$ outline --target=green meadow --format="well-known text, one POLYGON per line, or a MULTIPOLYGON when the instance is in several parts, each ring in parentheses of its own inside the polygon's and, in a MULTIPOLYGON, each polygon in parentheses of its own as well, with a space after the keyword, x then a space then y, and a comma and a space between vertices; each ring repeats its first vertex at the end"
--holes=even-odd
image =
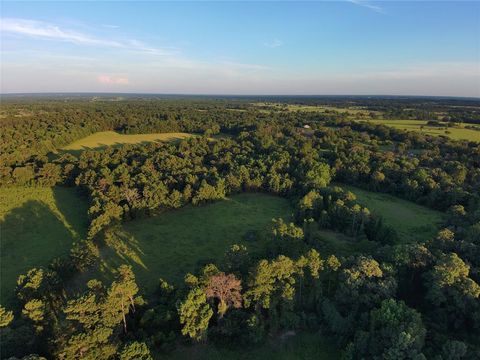
POLYGON ((85 201, 77 195, 74 189, 57 187, 53 188, 45 187, 9 187, 0 189, 0 219, 1 293, 0 300, 3 305, 12 297, 17 277, 31 268, 37 266, 46 266, 56 257, 67 254, 75 240, 85 237, 88 225, 87 218, 87 211, 88 207, 85 201))
POLYGON ((462 125, 458 125, 458 127, 451 127, 447 128, 443 127, 427 126, 427 121, 421 120, 358 120, 361 121, 367 121, 374 124, 380 125, 384 125, 403 130, 421 132, 425 134, 437 136, 443 135, 455 140, 467 140, 480 142, 480 130, 467 129, 462 125))
POLYGON ((273 111, 308 112, 313 112, 322 113, 331 112, 344 113, 351 116, 358 115, 368 115, 371 113, 377 113, 379 112, 371 111, 367 110, 360 107, 338 107, 326 105, 313 105, 291 104, 273 103, 259 102, 255 102, 257 103, 252 103, 252 105, 264 111, 273 110, 273 111))
POLYGON ((291 218, 292 209, 288 201, 280 197, 259 193, 244 193, 213 203, 200 206, 189 206, 176 210, 166 212, 154 217, 134 220, 124 224, 115 231, 114 240, 105 239, 105 245, 101 247, 101 262, 93 275, 108 279, 115 268, 121 264, 128 263, 133 266, 138 281, 148 292, 156 288, 159 278, 174 282, 182 281, 185 274, 196 270, 201 266, 210 262, 221 262, 225 253, 231 245, 237 243, 246 245, 250 253, 263 249, 265 233, 269 231, 273 218, 281 217, 287 220, 291 218), (253 231, 257 236, 247 236, 253 231))
POLYGON ((99 148, 109 146, 128 144, 137 144, 149 142, 160 142, 177 141, 196 136, 199 136, 193 134, 180 132, 176 133, 161 133, 139 134, 121 134, 114 131, 105 131, 101 132, 98 132, 78 140, 64 147, 62 150, 78 150, 99 148))
POLYGON ((356 195, 358 202, 365 206, 373 213, 382 216, 387 224, 393 227, 398 233, 401 239, 407 242, 425 241, 430 239, 435 236, 441 225, 443 218, 443 213, 388 194, 367 191, 353 186, 339 185, 343 188, 350 191, 356 195))
MULTIPOLYGON (((342 184, 335 184, 355 194, 358 202, 369 209, 371 213, 382 216, 386 224, 393 227, 397 232, 401 242, 420 242, 428 240, 435 236, 440 228, 443 218, 443 213, 428 208, 399 198, 388 194, 372 192, 355 187, 342 184)), ((318 246, 321 253, 326 256, 332 254, 339 256, 347 256, 363 253, 373 253, 378 246, 375 242, 364 239, 359 241, 342 233, 330 230, 320 229, 315 232, 319 240, 318 246)))

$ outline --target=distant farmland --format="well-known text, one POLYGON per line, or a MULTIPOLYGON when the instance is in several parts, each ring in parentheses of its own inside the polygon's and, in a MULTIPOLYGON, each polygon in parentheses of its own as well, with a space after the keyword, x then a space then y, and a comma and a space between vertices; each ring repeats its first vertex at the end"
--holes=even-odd
POLYGON ((79 150, 99 148, 107 146, 111 146, 127 144, 137 144, 147 142, 162 142, 175 141, 197 136, 199 135, 179 132, 177 133, 162 133, 140 134, 122 134, 112 131, 104 131, 102 132, 98 132, 76 141, 63 148, 62 150, 79 150))
POLYGON ((448 127, 450 128, 442 127, 428 126, 427 121, 421 120, 387 120, 384 119, 380 120, 359 120, 363 122, 367 121, 374 124, 388 126, 409 131, 415 131, 430 135, 438 136, 443 135, 455 140, 467 140, 480 142, 480 130, 465 129, 463 125, 458 125, 458 127, 448 127))

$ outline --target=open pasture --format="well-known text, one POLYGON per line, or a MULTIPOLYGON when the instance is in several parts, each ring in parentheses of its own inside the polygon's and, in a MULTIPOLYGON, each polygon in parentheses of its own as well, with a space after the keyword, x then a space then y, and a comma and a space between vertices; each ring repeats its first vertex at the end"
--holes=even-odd
POLYGON ((64 147, 62 150, 79 150, 100 148, 102 147, 129 144, 136 144, 148 142, 165 142, 182 140, 188 138, 198 136, 198 135, 187 133, 162 133, 140 134, 121 134, 114 131, 104 131, 102 132, 98 132, 78 140, 64 147))
POLYGON ((85 201, 78 197, 74 189, 57 187, 53 188, 45 187, 9 187, 0 189, 0 219, 1 293, 0 300, 3 305, 12 297, 17 277, 33 267, 48 265, 53 258, 69 253, 73 241, 85 237, 88 224, 87 219, 87 211, 88 207, 85 201))
POLYGON ((421 120, 387 120, 383 119, 381 120, 358 120, 361 121, 367 121, 374 124, 388 126, 403 130, 420 132, 424 134, 438 136, 443 135, 455 140, 467 140, 480 142, 480 130, 465 129, 463 125, 457 125, 460 127, 450 127, 447 129, 444 127, 427 126, 427 121, 421 120))
POLYGON ((348 115, 367 115, 372 112, 359 107, 338 107, 326 105, 313 105, 291 104, 275 103, 255 102, 257 103, 252 103, 255 107, 277 111, 289 111, 293 112, 297 111, 306 112, 316 112, 323 113, 330 112, 345 113, 348 115))
POLYGON ((395 229, 403 241, 410 242, 425 241, 430 239, 435 236, 440 227, 443 217, 442 213, 400 198, 387 194, 368 191, 353 186, 339 185, 345 189, 350 191, 357 196, 357 201, 368 208, 373 213, 382 216, 387 224, 395 229))
POLYGON ((194 271, 200 266, 211 262, 220 263, 225 252, 235 243, 245 244, 251 253, 261 249, 264 244, 261 239, 270 228, 272 218, 291 219, 292 209, 288 201, 279 197, 258 193, 244 193, 221 201, 196 207, 190 205, 180 209, 166 212, 154 217, 135 220, 125 223, 115 233, 115 240, 110 242, 107 235, 105 246, 101 249, 101 260, 96 276, 109 278, 112 270, 121 264, 128 263, 132 265, 139 284, 148 291, 154 290, 160 278, 175 282, 181 281, 186 273, 194 271), (247 232, 256 231, 260 234, 253 239, 245 236, 247 232))

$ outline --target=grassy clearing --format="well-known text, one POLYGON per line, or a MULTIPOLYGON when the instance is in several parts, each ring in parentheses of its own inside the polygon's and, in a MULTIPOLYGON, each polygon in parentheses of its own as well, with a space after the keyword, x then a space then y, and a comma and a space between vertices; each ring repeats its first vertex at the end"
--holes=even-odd
POLYGON ((291 111, 314 112, 318 112, 323 113, 333 111, 340 113, 345 113, 349 115, 368 115, 373 112, 374 113, 379 113, 374 111, 370 111, 357 107, 343 108, 325 105, 308 105, 294 104, 272 103, 259 102, 251 104, 259 108, 270 109, 276 111, 291 111))
POLYGON ((334 255, 339 256, 344 256, 346 257, 354 254, 363 253, 372 253, 378 246, 378 244, 372 241, 365 240, 359 241, 342 233, 330 230, 318 230, 317 234, 320 240, 319 249, 322 256, 334 255))
POLYGON ((9 187, 0 189, 0 231, 1 287, 0 302, 5 303, 12 297, 17 277, 31 268, 37 266, 48 265, 53 258, 68 253, 73 241, 82 238, 86 235, 88 223, 86 217, 88 205, 77 196, 74 189, 41 187, 9 187))
POLYGON ((168 355, 162 355, 161 359, 170 360, 263 360, 267 359, 286 360, 308 360, 312 359, 319 360, 336 360, 341 358, 339 350, 319 334, 301 333, 284 340, 278 340, 270 342, 260 347, 251 349, 232 350, 220 349, 212 345, 200 345, 180 348, 168 355))
POLYGON ((98 132, 76 141, 63 148, 62 150, 79 150, 99 148, 109 146, 128 144, 136 144, 148 142, 160 142, 177 141, 196 136, 198 135, 187 133, 163 133, 141 134, 127 134, 129 135, 122 134, 112 131, 105 131, 101 132, 98 132))
MULTIPOLYGON (((410 131, 415 131, 430 135, 438 136, 442 135, 447 136, 455 140, 463 140, 476 141, 480 142, 480 131, 468 129, 465 129, 463 125, 459 125, 459 127, 452 127, 447 129, 438 127, 427 126, 427 121, 419 120, 368 120, 368 122, 375 124, 382 125, 390 126, 399 129, 410 131), (446 133, 447 130, 450 133, 446 133), (425 127, 422 129, 421 127, 425 127)), ((358 120, 361 121, 365 121, 367 120, 358 120)))
POLYGON ((371 212, 382 216, 387 224, 395 228, 402 240, 409 242, 425 241, 435 236, 441 224, 443 217, 442 213, 414 203, 386 194, 367 191, 351 186, 339 185, 352 192, 356 195, 359 202, 368 208, 371 212))
POLYGON ((245 235, 249 230, 264 231, 269 230, 271 219, 281 217, 288 220, 291 216, 292 210, 288 201, 282 198, 259 193, 245 193, 215 203, 197 207, 190 206, 174 211, 169 211, 155 217, 135 220, 124 224, 116 233, 113 241, 106 240, 106 245, 101 248, 101 263, 93 276, 108 279, 115 268, 124 263, 130 263, 133 267, 139 284, 149 292, 157 286, 159 277, 174 282, 182 281, 185 274, 194 271, 197 267, 207 263, 221 261, 226 250, 234 243, 244 243, 251 253, 263 248, 264 243, 246 239, 245 235))

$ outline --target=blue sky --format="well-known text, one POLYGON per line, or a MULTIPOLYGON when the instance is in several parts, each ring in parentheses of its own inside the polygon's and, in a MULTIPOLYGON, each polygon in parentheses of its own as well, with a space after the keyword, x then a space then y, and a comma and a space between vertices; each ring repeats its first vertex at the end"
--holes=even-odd
POLYGON ((73 92, 84 91, 224 94, 386 94, 480 96, 480 3, 475 1, 377 1, 352 0, 295 2, 280 1, 248 2, 221 1, 171 2, 84 1, 28 2, 3 1, 1 12, 1 92, 73 92))

